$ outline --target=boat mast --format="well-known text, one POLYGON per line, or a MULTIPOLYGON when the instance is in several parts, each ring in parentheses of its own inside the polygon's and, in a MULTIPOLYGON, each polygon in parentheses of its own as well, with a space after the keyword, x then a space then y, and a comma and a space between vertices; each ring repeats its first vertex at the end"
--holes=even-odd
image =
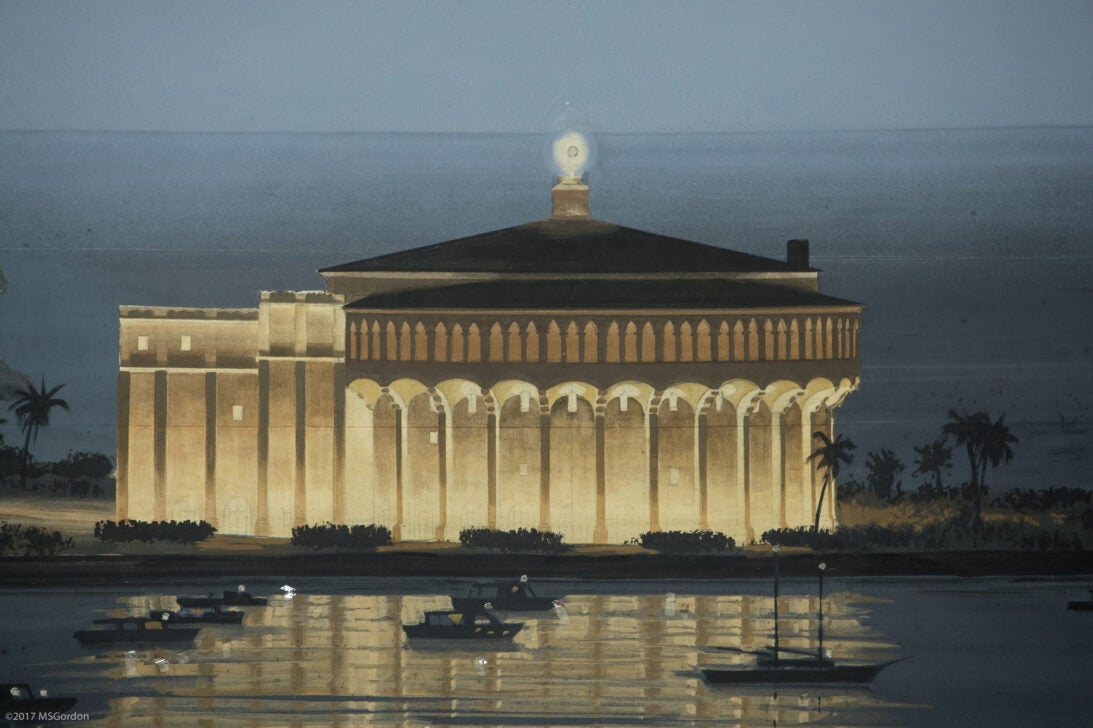
POLYGON ((818 654, 818 660, 822 662, 824 658, 823 639, 823 577, 826 566, 826 562, 821 562, 818 566, 819 572, 819 586, 818 635, 819 639, 818 654))
POLYGON ((780 577, 779 561, 780 545, 774 544, 772 548, 774 555, 775 574, 774 583, 774 632, 773 655, 776 663, 779 658, 779 609, 778 605, 779 593, 779 575, 780 577))

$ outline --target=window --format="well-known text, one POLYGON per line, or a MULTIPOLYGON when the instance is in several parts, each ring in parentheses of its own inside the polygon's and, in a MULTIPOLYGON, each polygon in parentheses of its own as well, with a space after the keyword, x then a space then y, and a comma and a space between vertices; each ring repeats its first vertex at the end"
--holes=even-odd
POLYGON ((669 475, 670 485, 674 486, 679 485, 680 481, 680 470, 674 467, 670 468, 669 475))
POLYGON ((182 335, 180 341, 180 351, 190 351, 192 346, 192 341, 191 336, 187 335, 182 335))
POLYGON ((147 351, 149 347, 149 341, 148 336, 137 336, 137 351, 147 351))
POLYGON ((232 408, 232 416, 234 421, 242 421, 244 416, 244 409, 242 405, 234 405, 232 408))
POLYGON ((429 440, 430 444, 437 445, 438 443, 438 431, 429 431, 429 440))

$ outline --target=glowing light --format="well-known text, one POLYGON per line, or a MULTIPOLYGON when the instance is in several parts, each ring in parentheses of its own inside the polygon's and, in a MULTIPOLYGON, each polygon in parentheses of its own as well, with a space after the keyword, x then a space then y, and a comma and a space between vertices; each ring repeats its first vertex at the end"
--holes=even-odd
POLYGON ((581 130, 572 128, 564 131, 555 137, 552 146, 552 155, 553 163, 559 175, 565 177, 579 177, 591 168, 595 158, 595 143, 590 134, 581 130))

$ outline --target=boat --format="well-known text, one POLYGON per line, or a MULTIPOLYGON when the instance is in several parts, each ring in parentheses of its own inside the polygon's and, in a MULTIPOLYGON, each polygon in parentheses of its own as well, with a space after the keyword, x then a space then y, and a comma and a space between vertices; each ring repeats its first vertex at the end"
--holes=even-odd
POLYGON ((154 610, 150 612, 149 618, 153 620, 170 621, 174 623, 190 624, 194 623, 211 624, 240 624, 245 614, 243 611, 235 610, 226 611, 217 606, 205 608, 199 607, 184 607, 176 611, 164 610, 154 610))
POLYGON ((247 592, 242 584, 235 591, 225 590, 219 597, 211 592, 205 595, 187 595, 175 597, 180 607, 216 607, 224 605, 233 606, 265 606, 269 603, 265 597, 257 597, 247 592))
MULTIPOLYGON (((1070 610, 1085 611, 1093 611, 1093 599, 1090 600, 1081 600, 1069 601, 1067 607, 1070 610)), ((1093 598, 1093 589, 1090 589, 1090 596, 1093 598)))
POLYGON ((517 622, 503 622, 493 615, 483 610, 439 610, 425 612, 423 621, 419 624, 401 625, 408 638, 421 639, 452 640, 512 640, 524 625, 517 622))
POLYGON ((178 627, 170 627, 170 620, 155 620, 138 617, 94 619, 95 624, 111 625, 109 629, 99 629, 81 630, 74 633, 74 637, 84 645, 99 645, 141 643, 191 643, 200 631, 200 628, 178 627))
POLYGON ((0 705, 4 710, 8 720, 15 722, 32 721, 42 721, 41 714, 46 713, 63 714, 74 706, 77 700, 71 697, 49 697, 44 689, 36 696, 28 684, 0 684, 0 705), (23 714, 27 717, 14 717, 23 714))
POLYGON ((752 651, 731 647, 715 647, 714 649, 752 655, 755 659, 754 665, 699 668, 708 684, 870 684, 883 669, 906 658, 882 662, 836 662, 823 648, 823 575, 827 564, 819 563, 819 595, 818 646, 815 651, 780 646, 778 620, 779 547, 774 545, 775 576, 774 589, 774 627, 773 644, 761 650, 752 651))
POLYGON ((469 586, 466 596, 451 596, 453 609, 461 611, 475 610, 516 611, 543 611, 553 609, 558 601, 558 597, 552 597, 536 595, 527 581, 527 577, 523 576, 518 580, 475 582, 469 586))

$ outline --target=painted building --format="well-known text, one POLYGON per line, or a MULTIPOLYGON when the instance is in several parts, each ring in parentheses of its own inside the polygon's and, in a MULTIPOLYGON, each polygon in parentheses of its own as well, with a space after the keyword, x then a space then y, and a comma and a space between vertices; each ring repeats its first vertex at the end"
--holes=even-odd
MULTIPOLYGON (((648 530, 718 529, 738 539, 754 539, 770 528, 811 524, 823 479, 805 459, 814 447, 812 432, 834 433, 834 411, 859 382, 860 305, 820 294, 818 272, 809 266, 808 241, 789 241, 784 262, 633 229, 591 218, 588 187, 577 177, 562 177, 552 191, 552 215, 546 220, 324 269, 326 292, 262 292, 256 309, 121 307, 117 470, 119 519, 206 519, 224 533, 286 536, 295 525, 320 522, 385 524, 399 540, 455 540, 464 526, 560 530, 568 542, 620 543, 648 530)), ((835 525, 835 498, 823 501, 822 525, 835 525)))

